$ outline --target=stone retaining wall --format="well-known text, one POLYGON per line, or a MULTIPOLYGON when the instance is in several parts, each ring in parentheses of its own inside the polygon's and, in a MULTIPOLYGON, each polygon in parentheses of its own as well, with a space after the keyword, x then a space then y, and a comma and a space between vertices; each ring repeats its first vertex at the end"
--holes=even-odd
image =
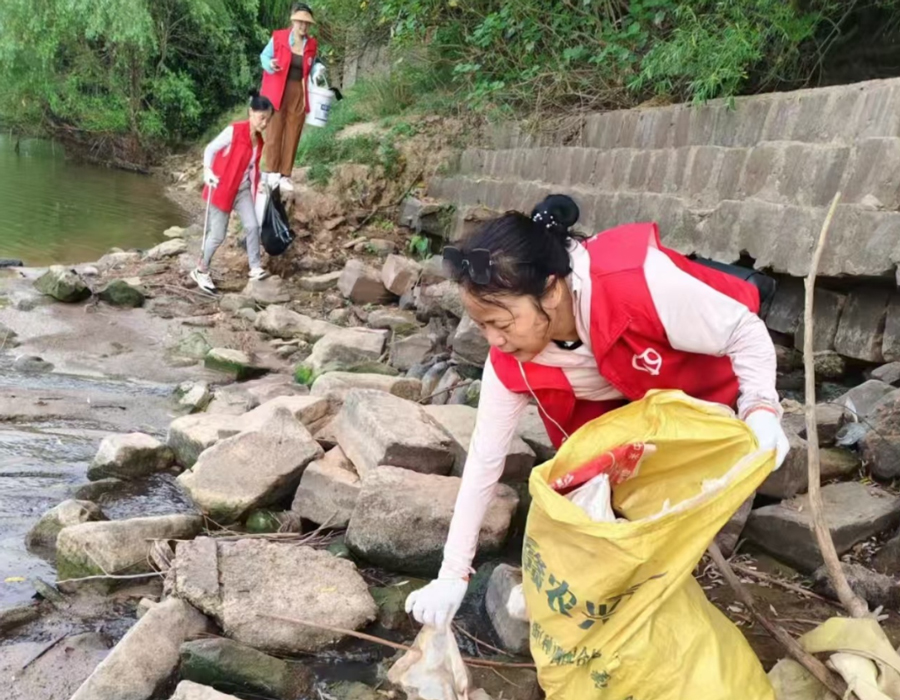
MULTIPOLYGON (((582 210, 580 225, 587 233, 634 221, 658 221, 665 243, 687 254, 694 253, 728 263, 749 256, 758 268, 788 276, 805 276, 828 205, 837 191, 843 192, 819 271, 823 277, 867 277, 864 287, 826 297, 821 310, 825 330, 817 331, 817 347, 869 362, 900 359, 900 301, 892 293, 900 253, 900 79, 736 99, 733 110, 722 100, 698 107, 680 105, 587 115, 553 131, 529 135, 516 125, 499 125, 492 130, 493 149, 471 149, 462 153, 451 174, 431 180, 429 195, 458 205, 456 235, 478 211, 528 210, 552 191, 571 194, 582 210)), ((793 320, 778 331, 797 333, 800 321, 786 312, 793 320)), ((780 298, 789 308, 796 300, 780 298)))

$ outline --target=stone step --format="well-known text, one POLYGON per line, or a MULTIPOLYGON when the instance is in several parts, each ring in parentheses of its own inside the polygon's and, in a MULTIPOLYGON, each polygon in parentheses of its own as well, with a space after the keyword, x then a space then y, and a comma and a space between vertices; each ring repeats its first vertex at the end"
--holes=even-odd
MULTIPOLYGON (((541 181, 522 181, 456 176, 433 179, 429 186, 430 196, 452 202, 460 208, 483 207, 500 212, 510 209, 528 211, 550 193, 566 193, 573 197, 581 210, 579 225, 584 232, 593 232, 636 221, 656 221, 665 243, 685 254, 693 253, 725 262, 735 262, 744 252, 755 259, 758 268, 800 277, 806 276, 814 247, 826 212, 826 207, 800 206, 774 203, 753 198, 742 200, 722 200, 708 206, 698 205, 694 200, 670 194, 605 191, 593 188, 562 186, 541 181)), ((857 204, 844 204, 838 207, 819 270, 821 276, 857 276, 892 277, 900 258, 900 213, 892 211, 875 211, 857 204)))
POLYGON ((700 145, 751 146, 761 142, 790 140, 805 143, 852 143, 860 139, 875 137, 892 137, 900 133, 900 79, 887 79, 854 84, 735 98, 732 102, 716 99, 698 107, 685 104, 588 114, 561 122, 557 121, 543 132, 533 134, 515 123, 502 123, 495 126, 490 136, 495 148, 529 148, 537 146, 566 144, 592 148, 675 148, 700 145))
POLYGON ((900 207, 900 138, 866 138, 850 146, 838 143, 813 144, 790 141, 767 142, 748 147, 728 147, 704 145, 660 149, 559 147, 496 150, 470 149, 463 152, 459 161, 459 174, 478 178, 485 177, 513 181, 543 181, 562 186, 585 187, 607 191, 688 195, 705 203, 752 198, 783 204, 806 206, 827 206, 836 191, 841 191, 844 203, 879 202, 885 209, 894 210, 900 207))

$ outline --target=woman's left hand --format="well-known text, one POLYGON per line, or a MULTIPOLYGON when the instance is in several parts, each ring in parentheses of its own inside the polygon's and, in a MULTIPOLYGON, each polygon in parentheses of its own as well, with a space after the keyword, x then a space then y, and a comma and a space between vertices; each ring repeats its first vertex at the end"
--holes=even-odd
POLYGON ((790 449, 790 444, 788 438, 783 429, 778 415, 767 408, 760 408, 753 410, 743 420, 755 435, 762 450, 775 450, 776 454, 775 471, 782 465, 790 449))

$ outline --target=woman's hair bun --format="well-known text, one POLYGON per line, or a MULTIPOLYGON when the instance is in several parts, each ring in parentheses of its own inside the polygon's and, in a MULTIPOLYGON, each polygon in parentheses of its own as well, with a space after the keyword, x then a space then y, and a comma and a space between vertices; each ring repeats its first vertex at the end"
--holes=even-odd
POLYGON ((251 99, 258 97, 260 93, 258 88, 254 87, 255 88, 251 88, 248 92, 248 97, 251 99))
POLYGON ((578 206, 572 198, 566 195, 558 194, 553 194, 548 196, 532 209, 531 217, 537 224, 542 224, 550 231, 559 235, 567 235, 572 227, 577 223, 580 213, 578 206))

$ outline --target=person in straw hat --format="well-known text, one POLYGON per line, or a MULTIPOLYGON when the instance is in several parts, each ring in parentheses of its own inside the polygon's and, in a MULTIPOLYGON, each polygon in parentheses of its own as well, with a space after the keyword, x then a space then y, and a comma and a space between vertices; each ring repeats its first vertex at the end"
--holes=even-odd
POLYGON ((309 29, 315 22, 310 7, 303 3, 295 3, 292 7, 290 18, 292 27, 274 31, 260 58, 264 73, 260 93, 271 101, 277 111, 268 128, 263 156, 265 169, 268 174, 266 182, 271 186, 280 185, 282 189, 292 189, 290 178, 306 115, 309 111, 307 88, 309 75, 317 54, 317 40, 309 35, 309 29))

